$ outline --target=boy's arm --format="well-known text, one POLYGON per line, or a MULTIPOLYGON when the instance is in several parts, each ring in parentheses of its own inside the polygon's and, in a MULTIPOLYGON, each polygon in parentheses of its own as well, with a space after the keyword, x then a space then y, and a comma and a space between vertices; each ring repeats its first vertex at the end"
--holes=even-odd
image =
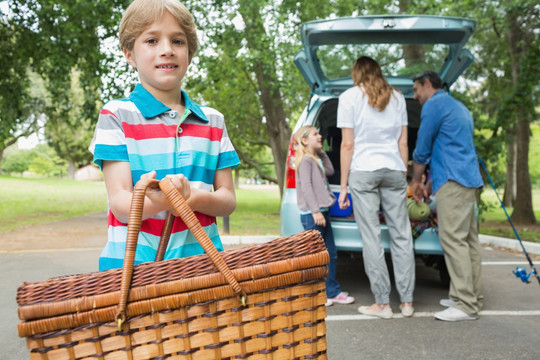
MULTIPOLYGON (((110 210, 119 221, 127 224, 129 215, 133 190, 131 170, 129 163, 124 161, 103 161, 103 171, 108 197, 110 210)), ((158 189, 148 189, 143 209, 143 220, 151 217, 164 210, 169 210, 169 205, 163 193, 158 189)), ((155 171, 142 175, 140 179, 151 178, 155 178, 155 171)), ((187 187, 189 192, 189 184, 187 187)))
POLYGON ((213 188, 214 186, 214 191, 212 192, 191 188, 191 195, 187 201, 187 203, 193 211, 197 211, 204 214, 212 216, 228 216, 236 209, 236 198, 232 173, 232 169, 229 167, 215 171, 215 174, 213 188))

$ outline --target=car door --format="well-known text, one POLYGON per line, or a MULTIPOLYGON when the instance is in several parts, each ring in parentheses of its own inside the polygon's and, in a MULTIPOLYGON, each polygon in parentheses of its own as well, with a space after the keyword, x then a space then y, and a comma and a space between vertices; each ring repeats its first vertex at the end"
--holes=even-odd
MULTIPOLYGON (((452 17, 417 15, 377 15, 312 21, 304 23, 301 28, 302 49, 295 55, 294 62, 310 87, 318 96, 339 93, 352 85, 350 70, 357 56, 368 55, 379 61, 383 55, 392 55, 392 51, 402 51, 402 56, 396 55, 396 62, 404 59, 403 66, 387 66, 388 71, 385 75, 391 85, 403 91, 405 95, 411 94, 412 76, 428 67, 435 67, 445 86, 448 90, 457 79, 473 61, 473 54, 463 47, 475 30, 475 22, 469 19, 452 17), (422 49, 435 49, 434 54, 425 54, 425 64, 419 63, 409 67, 406 56, 415 53, 411 49, 422 49), (382 49, 379 53, 375 49, 382 45, 382 49), (339 56, 340 48, 343 52, 343 56, 339 56), (343 64, 333 64, 342 60, 343 64)), ((381 64, 384 72, 386 68, 381 64)))

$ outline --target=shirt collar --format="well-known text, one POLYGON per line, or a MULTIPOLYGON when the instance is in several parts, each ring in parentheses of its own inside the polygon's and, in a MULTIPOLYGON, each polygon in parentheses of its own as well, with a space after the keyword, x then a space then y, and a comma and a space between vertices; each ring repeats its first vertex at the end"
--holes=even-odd
MULTIPOLYGON (((129 98, 137 107, 143 116, 148 119, 149 118, 155 117, 171 109, 158 100, 140 84, 137 84, 134 90, 130 95, 129 98)), ((200 105, 190 99, 185 91, 181 90, 181 93, 185 103, 185 109, 189 111, 203 121, 208 122, 208 119, 202 110, 200 105)))
POLYGON ((445 90, 441 89, 437 90, 434 94, 434 96, 436 95, 447 94, 447 92, 445 90))

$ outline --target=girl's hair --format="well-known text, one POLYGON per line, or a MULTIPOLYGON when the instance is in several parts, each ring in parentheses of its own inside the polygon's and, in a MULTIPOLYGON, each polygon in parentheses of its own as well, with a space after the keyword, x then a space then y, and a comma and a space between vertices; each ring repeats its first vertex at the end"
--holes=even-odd
POLYGON ((312 130, 317 131, 317 128, 313 126, 303 126, 294 134, 294 138, 296 145, 295 165, 295 169, 297 170, 304 156, 311 156, 315 161, 319 160, 317 156, 307 151, 305 146, 302 142, 302 140, 308 137, 312 130))
POLYGON ((358 86, 362 86, 368 97, 368 104, 380 111, 384 111, 390 100, 393 89, 389 84, 384 76, 378 63, 370 57, 362 56, 356 60, 352 70, 352 76, 354 84, 358 86))
POLYGON ((177 0, 134 0, 128 7, 121 20, 119 31, 119 40, 122 49, 133 50, 134 44, 137 38, 153 23, 160 20, 166 11, 172 15, 186 33, 188 45, 188 58, 190 62, 198 48, 198 41, 195 24, 192 15, 184 5, 177 0))

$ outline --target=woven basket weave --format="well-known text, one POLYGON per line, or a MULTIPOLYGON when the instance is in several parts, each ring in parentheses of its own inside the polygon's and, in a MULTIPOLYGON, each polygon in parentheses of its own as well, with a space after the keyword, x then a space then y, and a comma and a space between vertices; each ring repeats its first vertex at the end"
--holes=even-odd
MULTIPOLYGON (((52 278, 41 282, 21 284, 17 292, 18 311, 21 321, 18 325, 19 336, 26 337, 31 360, 98 359, 106 360, 167 359, 213 360, 220 359, 326 359, 325 280, 329 258, 323 240, 317 231, 308 231, 262 244, 218 253, 189 208, 170 182, 163 180, 136 184, 128 228, 128 241, 123 269, 52 278), (142 213, 142 203, 147 188, 158 186, 167 194, 169 200, 206 251, 206 255, 134 265, 133 261, 142 213)), ((169 229, 163 233, 157 257, 159 261, 166 247, 169 229)))

